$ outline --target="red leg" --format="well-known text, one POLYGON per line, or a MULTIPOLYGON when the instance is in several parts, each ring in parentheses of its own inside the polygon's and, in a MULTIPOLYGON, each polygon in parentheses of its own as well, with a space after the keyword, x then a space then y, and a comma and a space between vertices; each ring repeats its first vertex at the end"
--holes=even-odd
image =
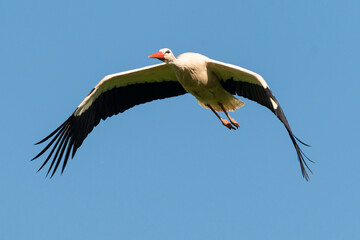
POLYGON ((224 126, 225 126, 231 130, 232 129, 236 130, 232 125, 231 123, 226 120, 221 118, 217 112, 210 106, 212 105, 207 104, 209 105, 207 105, 220 120, 224 126))
POLYGON ((237 128, 240 127, 239 123, 234 119, 231 117, 230 116, 226 111, 224 107, 220 102, 219 105, 221 107, 225 114, 228 118, 230 120, 231 124, 237 128))

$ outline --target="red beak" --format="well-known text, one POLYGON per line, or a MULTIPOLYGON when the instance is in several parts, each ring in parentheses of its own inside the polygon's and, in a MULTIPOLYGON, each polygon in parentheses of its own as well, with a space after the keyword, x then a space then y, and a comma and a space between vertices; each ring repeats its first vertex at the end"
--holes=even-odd
POLYGON ((158 52, 153 54, 152 54, 147 57, 151 58, 164 59, 164 54, 162 52, 158 52))

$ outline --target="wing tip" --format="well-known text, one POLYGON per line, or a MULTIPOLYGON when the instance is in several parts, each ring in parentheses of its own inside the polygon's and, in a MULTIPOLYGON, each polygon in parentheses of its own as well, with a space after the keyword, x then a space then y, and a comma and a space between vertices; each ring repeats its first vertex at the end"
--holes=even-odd
POLYGON ((305 179, 306 181, 310 181, 310 177, 308 171, 312 174, 313 174, 312 170, 311 170, 306 161, 307 160, 312 163, 314 163, 301 149, 297 142, 295 141, 297 141, 303 145, 309 147, 311 146, 307 144, 300 140, 290 131, 289 130, 289 134, 293 142, 295 148, 297 152, 298 158, 300 164, 302 175, 305 179))
MULTIPOLYGON (((52 158, 50 166, 45 177, 46 178, 51 172, 50 178, 52 178, 57 170, 58 167, 63 158, 64 151, 68 148, 72 148, 74 143, 73 138, 75 137, 72 130, 71 125, 73 124, 72 119, 73 121, 73 114, 69 118, 54 131, 46 137, 39 142, 34 145, 37 145, 45 142, 50 139, 50 141, 35 157, 30 160, 33 161, 38 158, 46 152, 51 148, 51 150, 48 155, 46 159, 37 171, 38 172, 43 169, 46 164, 48 163, 54 152, 55 152, 55 156, 52 158)), ((67 162, 67 158, 63 160, 67 162)), ((68 152, 65 157, 68 157, 68 152)), ((62 171, 64 171, 64 165, 62 171)))

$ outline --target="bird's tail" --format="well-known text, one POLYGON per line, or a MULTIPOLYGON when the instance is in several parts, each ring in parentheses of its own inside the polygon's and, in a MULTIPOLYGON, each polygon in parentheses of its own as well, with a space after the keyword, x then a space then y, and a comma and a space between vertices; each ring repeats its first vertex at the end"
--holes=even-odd
MULTIPOLYGON (((241 107, 244 106, 245 103, 242 101, 234 97, 233 96, 230 100, 225 103, 222 103, 222 104, 227 112, 229 111, 232 112, 241 107)), ((219 112, 223 112, 223 110, 219 105, 211 104, 211 106, 215 111, 219 112)), ((209 109, 209 107, 205 105, 205 104, 200 101, 198 101, 199 105, 205 108, 209 109)))

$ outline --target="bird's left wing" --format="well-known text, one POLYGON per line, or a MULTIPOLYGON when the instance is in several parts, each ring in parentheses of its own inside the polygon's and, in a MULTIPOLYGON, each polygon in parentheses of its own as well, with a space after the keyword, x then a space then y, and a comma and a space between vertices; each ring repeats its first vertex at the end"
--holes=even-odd
POLYGON ((101 119, 105 120, 106 118, 122 112, 136 105, 141 104, 155 100, 167 98, 180 95, 187 93, 184 89, 178 82, 174 73, 169 65, 162 63, 159 64, 106 76, 101 80, 81 103, 70 117, 65 122, 49 135, 36 144, 39 144, 51 139, 48 144, 33 160, 39 157, 51 147, 51 151, 39 170, 41 170, 51 158, 54 153, 48 173, 53 169, 51 177, 55 173, 64 155, 62 170, 63 172, 72 151, 72 158, 84 140, 96 125, 97 126, 101 119))
POLYGON ((207 70, 214 74, 220 80, 222 85, 227 91, 233 95, 238 95, 254 101, 270 109, 280 120, 284 125, 289 134, 297 153, 303 177, 308 181, 309 177, 306 168, 311 172, 311 171, 306 162, 305 159, 311 161, 303 152, 299 147, 298 142, 304 145, 308 146, 308 145, 299 140, 293 133, 283 111, 268 85, 260 75, 251 71, 235 65, 225 63, 211 59, 207 60, 207 70))

